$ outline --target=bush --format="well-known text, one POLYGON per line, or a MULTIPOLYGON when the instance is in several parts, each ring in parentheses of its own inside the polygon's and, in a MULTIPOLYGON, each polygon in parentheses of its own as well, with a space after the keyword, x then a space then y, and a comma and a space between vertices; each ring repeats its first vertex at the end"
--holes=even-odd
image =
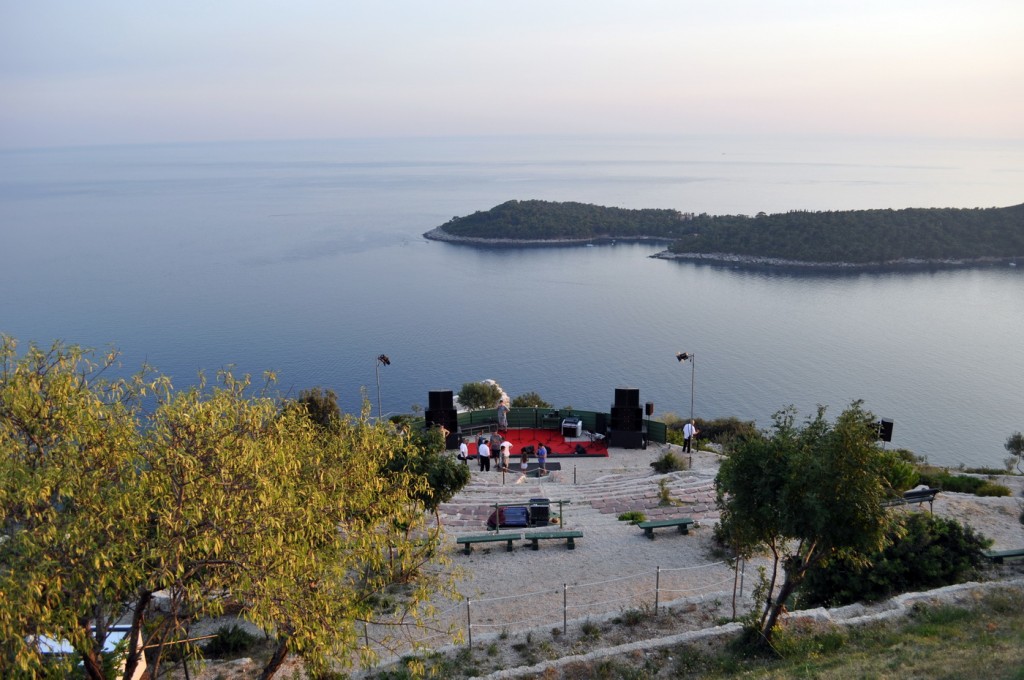
POLYGON ((204 648, 205 656, 209 658, 224 657, 239 654, 248 650, 257 642, 258 638, 236 624, 229 626, 221 626, 217 631, 216 636, 209 641, 204 648))
POLYGON ((651 467, 658 473, 663 474, 670 472, 687 469, 686 462, 677 456, 671 451, 666 451, 661 457, 651 463, 651 467))
POLYGON ((642 511, 628 511, 621 514, 616 518, 620 521, 627 521, 632 524, 636 524, 640 522, 646 521, 647 517, 642 511))
POLYGON ((848 557, 836 557, 821 567, 809 571, 800 593, 800 607, 837 606, 860 601, 874 601, 905 592, 935 588, 962 582, 973 576, 977 569, 985 563, 984 551, 992 542, 959 522, 919 512, 906 514, 888 530, 889 545, 881 552, 868 558, 866 566, 848 557))
POLYGON ((919 483, 950 492, 956 492, 972 494, 980 496, 1009 496, 1013 493, 1008 487, 979 478, 952 474, 943 470, 927 469, 920 472, 919 483))
POLYGON ((542 399, 536 392, 529 392, 515 397, 511 401, 511 407, 516 408, 552 408, 551 404, 542 399))

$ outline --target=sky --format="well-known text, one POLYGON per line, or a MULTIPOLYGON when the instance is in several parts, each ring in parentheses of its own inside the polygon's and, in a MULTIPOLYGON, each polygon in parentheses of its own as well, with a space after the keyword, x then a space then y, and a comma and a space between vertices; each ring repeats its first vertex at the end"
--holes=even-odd
POLYGON ((793 134, 1001 139, 1024 139, 1024 3, 1019 0, 543 0, 277 0, 178 0, 169 3, 132 0, 0 0, 0 148, 235 140, 502 135, 793 134))

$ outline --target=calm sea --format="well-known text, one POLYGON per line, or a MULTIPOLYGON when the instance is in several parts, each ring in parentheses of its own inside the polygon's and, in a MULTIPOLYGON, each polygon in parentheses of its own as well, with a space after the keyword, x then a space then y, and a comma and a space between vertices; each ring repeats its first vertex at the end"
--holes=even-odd
POLYGON ((479 249, 427 242, 420 235, 447 220, 513 199, 569 200, 635 208, 668 208, 713 214, 868 208, 1004 206, 1024 202, 1024 143, 718 138, 630 139, 470 139, 462 138, 115 147, 0 152, 0 332, 45 345, 57 339, 99 348, 120 347, 126 372, 148 362, 183 387, 226 366, 257 376, 274 369, 284 395, 321 385, 337 391, 344 410, 357 411, 364 395, 377 407, 376 356, 385 352, 393 362, 379 371, 384 412, 407 412, 433 389, 458 389, 464 383, 493 377, 512 395, 534 390, 555 405, 600 410, 611 405, 616 387, 637 387, 659 413, 689 414, 692 374, 697 417, 735 416, 768 426, 771 414, 790 403, 808 415, 821 403, 836 413, 856 398, 895 424, 892 446, 907 447, 937 463, 1002 466, 1005 437, 1024 426, 1024 265, 948 271, 824 274, 760 271, 653 260, 654 246, 633 244, 549 249, 479 249), (695 365, 676 363, 678 350, 695 353, 695 365))

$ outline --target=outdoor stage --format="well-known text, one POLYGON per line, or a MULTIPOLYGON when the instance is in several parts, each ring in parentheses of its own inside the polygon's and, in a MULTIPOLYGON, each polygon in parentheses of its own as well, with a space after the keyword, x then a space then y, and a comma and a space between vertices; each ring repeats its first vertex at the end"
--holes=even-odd
MULTIPOLYGON (((513 443, 512 454, 513 461, 521 454, 523 447, 532 446, 536 449, 541 444, 548 448, 548 458, 569 457, 608 457, 607 439, 592 438, 587 432, 579 437, 565 437, 559 430, 530 428, 511 428, 497 433, 504 439, 513 443), (583 453, 577 453, 577 446, 582 447, 583 453)), ((476 443, 479 436, 491 437, 488 432, 481 435, 467 436, 470 456, 476 458, 476 443)))

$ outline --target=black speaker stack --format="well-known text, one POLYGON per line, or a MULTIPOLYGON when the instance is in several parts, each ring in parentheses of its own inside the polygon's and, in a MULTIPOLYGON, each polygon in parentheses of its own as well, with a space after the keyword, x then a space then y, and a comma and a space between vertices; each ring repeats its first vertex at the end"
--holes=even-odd
POLYGON ((459 441, 457 412, 454 407, 453 392, 449 390, 433 390, 428 393, 428 408, 425 413, 425 421, 427 429, 437 425, 446 429, 449 433, 446 439, 446 448, 451 449, 458 448, 459 441))
POLYGON ((643 420, 644 410, 640 405, 639 388, 615 388, 615 401, 611 408, 609 423, 610 437, 610 445, 622 448, 642 448, 644 444, 643 427, 643 420))
POLYGON ((876 425, 878 429, 878 438, 885 442, 891 442, 894 422, 890 419, 881 419, 876 425))
POLYGON ((610 426, 612 430, 631 431, 641 431, 643 424, 643 411, 640 406, 639 388, 615 388, 615 401, 611 408, 611 422, 610 426))

